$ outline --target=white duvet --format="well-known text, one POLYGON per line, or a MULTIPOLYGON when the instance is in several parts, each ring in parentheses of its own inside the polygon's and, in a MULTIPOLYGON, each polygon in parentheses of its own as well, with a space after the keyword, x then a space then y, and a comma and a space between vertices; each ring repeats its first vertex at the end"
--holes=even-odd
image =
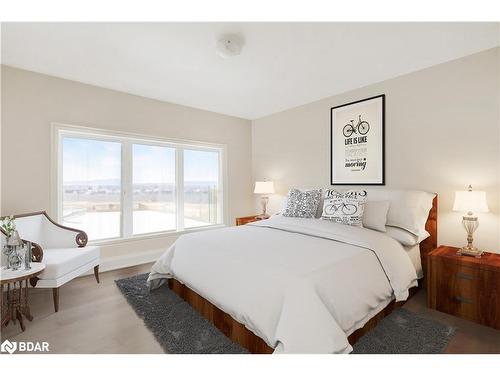
POLYGON ((181 236, 153 265, 148 281, 151 288, 156 288, 168 278, 174 277, 230 315, 260 337, 278 353, 347 353, 353 350, 346 338, 385 307, 392 299, 405 300, 408 296, 408 289, 417 285, 417 275, 410 259, 400 244, 385 234, 367 229, 343 225, 316 219, 304 219, 275 216, 270 219, 242 226, 193 233, 181 236))

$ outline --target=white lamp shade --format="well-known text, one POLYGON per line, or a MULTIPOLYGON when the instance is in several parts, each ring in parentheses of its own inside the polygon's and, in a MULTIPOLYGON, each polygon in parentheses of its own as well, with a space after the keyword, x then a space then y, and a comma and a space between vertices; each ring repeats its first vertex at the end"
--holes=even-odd
POLYGON ((489 211, 486 198, 486 193, 483 191, 456 191, 455 195, 455 199, 453 207, 453 211, 470 212, 477 213, 489 211))
POLYGON ((255 184, 254 193, 257 194, 273 194, 274 192, 274 183, 271 181, 257 181, 255 184))

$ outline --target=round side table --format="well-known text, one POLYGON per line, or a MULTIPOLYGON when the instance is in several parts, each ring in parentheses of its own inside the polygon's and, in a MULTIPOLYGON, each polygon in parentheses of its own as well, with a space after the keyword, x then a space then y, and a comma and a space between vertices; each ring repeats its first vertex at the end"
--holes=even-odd
POLYGON ((15 271, 2 267, 0 271, 0 288, 1 312, 1 327, 6 326, 11 321, 15 324, 16 320, 19 321, 22 331, 26 330, 23 320, 23 316, 31 322, 33 318, 30 312, 28 297, 29 283, 29 279, 38 275, 45 269, 45 264, 41 263, 33 262, 30 270, 20 269, 15 271))

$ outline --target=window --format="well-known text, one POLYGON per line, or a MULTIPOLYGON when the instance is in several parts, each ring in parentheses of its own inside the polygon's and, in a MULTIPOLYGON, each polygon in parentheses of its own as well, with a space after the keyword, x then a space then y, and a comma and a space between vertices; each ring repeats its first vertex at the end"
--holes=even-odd
POLYGON ((85 230, 90 238, 111 238, 120 236, 121 218, 121 143, 97 140, 66 137, 63 140, 63 179, 62 224, 67 226, 85 230))
POLYGON ((197 227, 215 224, 219 221, 218 216, 218 194, 219 188, 218 184, 219 176, 219 153, 215 151, 184 150, 184 227, 187 228, 197 227))
POLYGON ((141 234, 154 232, 158 232, 176 229, 175 169, 175 148, 137 144, 133 144, 133 234, 141 234))
POLYGON ((59 221, 65 225, 83 230, 89 235, 89 240, 104 240, 180 231, 222 224, 224 220, 223 209, 223 169, 224 147, 210 144, 174 142, 122 134, 65 126, 55 126, 56 132, 55 147, 58 165, 54 196, 59 221))

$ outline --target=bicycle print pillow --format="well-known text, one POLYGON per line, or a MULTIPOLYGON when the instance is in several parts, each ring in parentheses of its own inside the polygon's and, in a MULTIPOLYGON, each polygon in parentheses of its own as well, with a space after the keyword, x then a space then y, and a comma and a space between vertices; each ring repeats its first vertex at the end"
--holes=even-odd
POLYGON ((363 190, 352 190, 341 192, 331 189, 325 191, 322 218, 324 220, 329 220, 341 224, 362 227, 362 219, 367 196, 367 192, 363 190))

